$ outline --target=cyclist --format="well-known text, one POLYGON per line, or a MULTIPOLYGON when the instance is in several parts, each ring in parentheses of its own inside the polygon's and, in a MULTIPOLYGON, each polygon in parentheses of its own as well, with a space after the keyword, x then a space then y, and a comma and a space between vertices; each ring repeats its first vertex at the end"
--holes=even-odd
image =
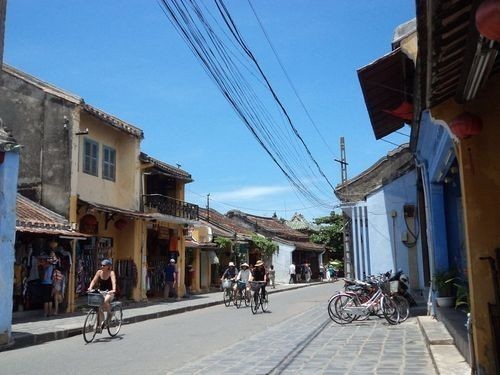
MULTIPOLYGON (((232 282, 233 283, 235 282, 238 271, 235 266, 233 262, 229 262, 228 267, 224 272, 221 278, 221 281, 224 281, 226 279, 232 282)), ((233 294, 235 298, 236 296, 236 294, 234 290, 233 289, 233 294)))
POLYGON ((89 286, 88 291, 91 292, 97 285, 100 292, 104 297, 102 309, 99 309, 98 326, 100 328, 100 322, 104 321, 103 311, 107 311, 107 319, 109 319, 110 303, 113 301, 116 290, 116 277, 115 273, 112 269, 112 264, 111 260, 107 259, 103 259, 101 262, 101 268, 96 273, 89 286))
POLYGON ((236 277, 236 279, 238 283, 233 286, 233 289, 236 294, 239 282, 245 283, 244 289, 242 286, 241 288, 243 291, 243 288, 247 294, 249 290, 249 280, 251 273, 249 269, 249 265, 246 263, 242 263, 241 265, 241 269, 236 277))
POLYGON ((266 298, 266 290, 265 288, 267 284, 268 278, 264 265, 264 264, 262 260, 258 260, 255 264, 253 271, 250 277, 250 281, 259 281, 264 282, 261 286, 261 292, 262 298, 266 298))

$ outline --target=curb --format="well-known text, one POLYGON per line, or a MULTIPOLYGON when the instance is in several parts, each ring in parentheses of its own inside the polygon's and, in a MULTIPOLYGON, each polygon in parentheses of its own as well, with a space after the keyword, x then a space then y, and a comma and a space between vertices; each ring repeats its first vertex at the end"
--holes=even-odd
MULTIPOLYGON (((13 350, 25 347, 37 345, 51 341, 60 340, 82 334, 82 325, 77 325, 79 326, 63 329, 56 328, 53 332, 36 333, 16 332, 12 332, 12 342, 8 347, 0 348, 0 352, 5 351, 13 350)), ((144 321, 197 310, 223 304, 222 298, 220 300, 189 306, 180 307, 158 312, 140 314, 123 319, 123 325, 138 323, 144 321)), ((270 294, 278 293, 314 286, 326 284, 323 282, 302 284, 284 289, 269 289, 266 291, 270 294)))
POLYGON ((417 320, 427 348, 429 353, 435 370, 438 375, 461 375, 459 374, 469 375, 471 371, 470 367, 455 345, 454 340, 446 328, 443 323, 431 316, 418 316, 417 320))

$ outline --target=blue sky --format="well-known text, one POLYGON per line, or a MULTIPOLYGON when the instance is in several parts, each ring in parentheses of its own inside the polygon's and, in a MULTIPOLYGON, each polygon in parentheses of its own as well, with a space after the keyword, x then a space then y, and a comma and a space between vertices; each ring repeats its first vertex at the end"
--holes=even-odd
MULTIPOLYGON (((319 207, 299 195, 235 113, 154 0, 47 0, 8 0, 4 62, 84 98, 86 102, 144 130, 142 150, 151 156, 173 165, 178 164, 193 176, 194 182, 186 186, 186 201, 205 207, 210 192, 210 206, 222 212, 235 209, 262 216, 276 215, 289 219, 294 212, 300 212, 310 219, 328 214, 338 202, 333 193, 327 205, 319 207)), ((390 44, 395 27, 415 16, 414 0, 250 0, 287 74, 313 122, 307 116, 277 60, 247 0, 232 0, 225 2, 236 25, 289 113, 300 134, 329 181, 335 186, 340 182, 340 165, 333 160, 340 157, 339 138, 345 137, 349 178, 353 177, 369 167, 396 146, 374 139, 356 71, 390 51, 390 44)), ((396 144, 407 142, 409 137, 394 133, 385 139, 396 144)), ((198 1, 210 10, 214 1, 198 1)))

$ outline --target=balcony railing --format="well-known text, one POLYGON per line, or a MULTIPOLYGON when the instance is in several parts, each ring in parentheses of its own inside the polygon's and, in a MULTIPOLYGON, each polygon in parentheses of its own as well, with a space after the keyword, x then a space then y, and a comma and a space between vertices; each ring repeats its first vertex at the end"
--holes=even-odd
POLYGON ((143 195, 143 201, 145 210, 155 211, 162 214, 173 216, 178 218, 182 218, 192 220, 198 220, 199 216, 199 206, 159 194, 150 194, 146 195, 143 195))

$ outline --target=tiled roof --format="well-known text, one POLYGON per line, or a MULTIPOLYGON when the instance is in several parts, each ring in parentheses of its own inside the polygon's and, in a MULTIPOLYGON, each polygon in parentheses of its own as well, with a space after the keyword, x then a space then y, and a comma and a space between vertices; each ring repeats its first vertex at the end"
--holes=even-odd
POLYGON ((302 214, 296 213, 295 213, 291 219, 292 220, 286 221, 285 220, 285 224, 289 227, 296 230, 319 231, 319 225, 312 223, 308 222, 304 217, 302 214))
POLYGON ((147 163, 151 163, 162 172, 174 178, 188 182, 194 181, 189 173, 181 169, 160 161, 142 152, 141 151, 140 157, 140 161, 147 163))
POLYGON ((117 118, 102 111, 92 106, 87 104, 82 105, 83 110, 93 116, 109 125, 127 133, 138 138, 142 139, 144 138, 144 134, 142 130, 117 118))
POLYGON ((208 219, 208 212, 206 209, 199 207, 199 214, 201 220, 207 221, 212 224, 224 230, 234 234, 235 233, 241 237, 251 238, 254 233, 251 229, 242 225, 213 209, 210 209, 209 220, 208 219))
POLYGON ((62 216, 19 194, 17 195, 16 216, 16 231, 21 232, 25 232, 45 234, 62 235, 76 237, 85 237, 87 236, 71 229, 71 226, 67 219, 62 216))
POLYGON ((308 235, 293 229, 289 227, 277 218, 271 217, 272 218, 252 215, 233 210, 227 213, 228 217, 242 220, 254 226, 256 232, 266 232, 266 233, 279 238, 293 242, 298 249, 319 251, 324 250, 324 245, 320 245, 309 242, 309 238, 308 235))

